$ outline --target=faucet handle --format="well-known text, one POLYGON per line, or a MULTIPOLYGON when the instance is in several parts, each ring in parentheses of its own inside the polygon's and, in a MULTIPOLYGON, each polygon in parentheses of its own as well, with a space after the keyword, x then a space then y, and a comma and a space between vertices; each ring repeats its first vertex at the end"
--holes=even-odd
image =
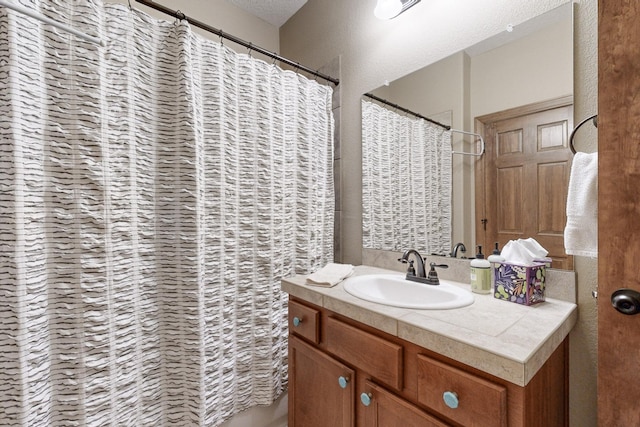
POLYGON ((427 277, 425 283, 429 284, 430 285, 439 285, 439 279, 436 271, 435 268, 441 268, 445 269, 449 266, 445 264, 437 264, 431 261, 430 265, 430 269, 427 275, 427 277))
POLYGON ((449 266, 446 264, 437 264, 433 262, 431 262, 430 265, 431 269, 438 268, 447 269, 449 266))
POLYGON ((414 266, 414 260, 410 260, 406 258, 402 257, 404 258, 399 258, 398 261, 402 263, 408 263, 409 265, 407 268, 407 275, 411 276, 415 276, 416 274, 414 266))
POLYGON ((415 262, 412 260, 410 260, 408 261, 409 265, 407 269, 407 275, 412 276, 416 276, 416 272, 413 263, 415 262))

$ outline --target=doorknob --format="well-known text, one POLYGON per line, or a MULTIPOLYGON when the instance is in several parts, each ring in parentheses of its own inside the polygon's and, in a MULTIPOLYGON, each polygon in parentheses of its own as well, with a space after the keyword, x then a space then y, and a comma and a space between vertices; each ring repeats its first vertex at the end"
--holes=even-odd
POLYGON ((634 315, 640 313, 640 292, 636 291, 632 289, 618 289, 612 294, 611 301, 614 308, 620 312, 626 315, 634 315))

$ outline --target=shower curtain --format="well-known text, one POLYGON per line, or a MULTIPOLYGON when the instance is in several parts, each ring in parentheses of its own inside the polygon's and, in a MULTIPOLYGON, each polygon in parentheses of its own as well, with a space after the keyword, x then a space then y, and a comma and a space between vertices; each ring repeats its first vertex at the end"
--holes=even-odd
POLYGON ((451 205, 452 183, 451 133, 442 128, 423 119, 402 115, 370 101, 362 100, 363 204, 363 247, 371 249, 402 251, 412 248, 426 254, 444 254, 449 252, 451 247, 451 205))
POLYGON ((280 278, 296 273, 309 273, 333 259, 332 89, 196 35, 185 22, 160 22, 122 5, 104 5, 100 0, 22 0, 22 4, 106 41, 106 47, 96 46, 2 7, 0 12, 0 426, 215 426, 251 405, 270 404, 287 386, 287 298, 280 290, 280 278))

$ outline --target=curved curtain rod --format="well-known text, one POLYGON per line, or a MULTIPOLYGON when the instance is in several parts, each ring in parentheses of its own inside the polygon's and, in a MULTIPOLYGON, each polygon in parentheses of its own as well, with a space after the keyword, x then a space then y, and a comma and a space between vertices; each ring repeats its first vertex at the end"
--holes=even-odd
POLYGON ((386 100, 370 93, 365 93, 364 96, 368 97, 384 104, 392 107, 401 111, 412 115, 425 120, 431 123, 441 127, 447 130, 451 130, 451 126, 446 125, 417 113, 386 100))
POLYGON ((365 93, 364 96, 368 97, 374 100, 397 109, 403 112, 407 113, 441 127, 450 132, 458 133, 475 136, 479 139, 481 144, 480 149, 480 153, 473 153, 461 151, 452 151, 452 154, 470 155, 471 156, 481 157, 485 151, 485 143, 482 135, 476 133, 453 129, 449 126, 441 123, 405 108, 369 93, 365 93))
POLYGON ((337 86, 340 80, 311 69, 298 63, 246 41, 201 22, 185 15, 181 12, 170 9, 151 0, 134 0, 137 2, 171 16, 177 19, 186 21, 190 24, 204 30, 215 34, 222 38, 224 38, 249 49, 249 51, 255 51, 280 62, 287 64, 293 67, 332 83, 337 86))
POLYGON ((598 127, 597 121, 598 117, 597 113, 594 115, 589 117, 581 121, 572 131, 569 138, 569 147, 572 153, 576 155, 577 152, 574 146, 574 138, 576 133, 578 129, 590 120, 593 120, 593 123, 596 128, 598 127))

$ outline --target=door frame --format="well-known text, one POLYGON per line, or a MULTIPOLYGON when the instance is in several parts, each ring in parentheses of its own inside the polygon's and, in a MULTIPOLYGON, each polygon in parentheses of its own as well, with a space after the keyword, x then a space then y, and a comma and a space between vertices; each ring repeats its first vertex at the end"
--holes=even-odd
MULTIPOLYGON (((482 218, 496 218, 497 215, 495 206, 486 206, 485 200, 488 187, 486 184, 488 164, 493 161, 493 155, 495 147, 495 137, 493 127, 493 123, 504 120, 512 119, 553 109, 573 105, 574 101, 573 95, 568 95, 548 100, 537 102, 505 110, 476 117, 474 127, 477 134, 482 135, 485 145, 485 152, 483 156, 477 158, 474 165, 475 199, 475 219, 474 224, 476 245, 484 241, 482 218)), ((488 227, 494 227, 497 222, 493 221, 488 223, 488 227)), ((492 246, 487 246, 486 252, 487 254, 492 246)))

